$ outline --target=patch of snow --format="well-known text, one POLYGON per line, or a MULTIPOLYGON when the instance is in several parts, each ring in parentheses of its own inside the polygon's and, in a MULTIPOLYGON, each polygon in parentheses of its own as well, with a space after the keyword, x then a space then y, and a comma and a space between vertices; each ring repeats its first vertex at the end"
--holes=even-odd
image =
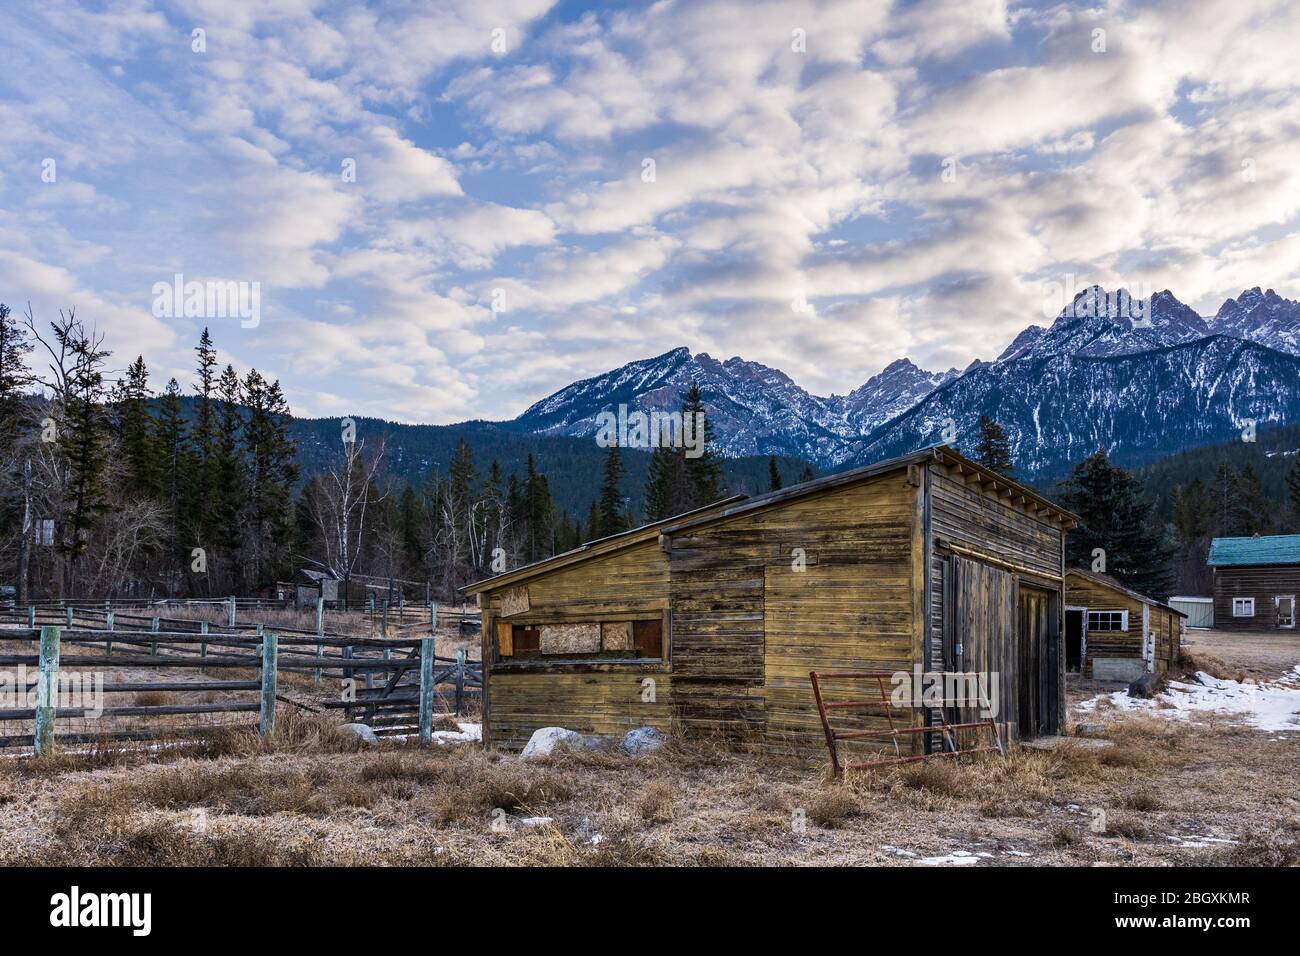
POLYGON ((1106 698, 1114 709, 1122 711, 1144 711, 1167 716, 1173 719, 1187 719, 1196 711, 1206 711, 1229 716, 1238 716, 1248 725, 1260 730, 1275 732, 1300 732, 1300 664, 1275 681, 1262 683, 1221 680, 1202 672, 1196 674, 1197 683, 1170 682, 1165 692, 1150 700, 1131 698, 1123 691, 1101 695, 1082 702, 1077 709, 1086 713, 1095 712, 1100 699, 1106 698))
POLYGON ((531 816, 529 817, 519 818, 516 822, 520 827, 531 828, 544 826, 554 822, 554 818, 547 816, 531 816))
POLYGON ((984 858, 990 858, 993 854, 983 853, 976 854, 965 851, 954 851, 943 856, 920 858, 919 862, 924 865, 933 866, 957 866, 976 865, 984 858))
POLYGON ((911 851, 890 845, 882 845, 881 849, 896 856, 905 857, 915 857, 918 855, 911 851))
POLYGON ((431 736, 433 741, 439 744, 453 742, 477 742, 482 740, 482 728, 480 723, 467 723, 457 722, 458 731, 434 731, 431 736))

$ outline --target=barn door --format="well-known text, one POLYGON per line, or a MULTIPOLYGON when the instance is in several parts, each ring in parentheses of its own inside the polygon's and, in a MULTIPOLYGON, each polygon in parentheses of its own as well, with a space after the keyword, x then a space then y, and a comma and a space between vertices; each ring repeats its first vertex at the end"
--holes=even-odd
MULTIPOLYGON (((952 617, 953 627, 954 670, 984 674, 996 685, 996 694, 990 694, 990 702, 996 706, 995 721, 1004 729, 1017 723, 1019 708, 1017 680, 1017 580, 1014 575, 977 561, 952 557, 953 597, 952 617)), ((961 721, 979 720, 978 708, 964 708, 959 711, 961 721)))
POLYGON ((1019 734, 1026 738, 1057 731, 1058 671, 1060 665, 1059 613, 1057 592, 1021 584, 1018 595, 1018 697, 1019 709, 1017 715, 1019 734))

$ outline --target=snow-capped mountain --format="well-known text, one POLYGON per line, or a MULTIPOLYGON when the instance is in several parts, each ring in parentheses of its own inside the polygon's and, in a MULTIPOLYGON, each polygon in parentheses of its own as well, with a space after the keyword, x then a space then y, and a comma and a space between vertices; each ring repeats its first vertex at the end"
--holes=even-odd
POLYGON ((705 353, 693 355, 684 347, 572 384, 527 409, 510 425, 540 434, 582 436, 595 435, 599 413, 617 410, 620 404, 646 412, 680 410, 683 393, 696 381, 705 397, 718 448, 726 456, 773 454, 798 456, 832 468, 847 461, 857 440, 918 402, 933 389, 959 373, 930 373, 901 358, 847 396, 820 397, 805 391, 780 370, 736 357, 720 361, 705 353))
POLYGON ((1018 467, 1029 477, 1051 473, 1105 445, 1122 460, 1136 462, 1190 446, 1232 437, 1251 419, 1260 424, 1300 420, 1300 303, 1255 288, 1227 301, 1209 323, 1166 289, 1143 301, 1093 285, 1079 293, 1048 327, 1029 325, 994 362, 974 362, 963 371, 930 372, 900 358, 846 396, 820 397, 809 393, 777 369, 738 358, 722 361, 681 348, 573 384, 533 406, 508 426, 540 434, 593 436, 599 413, 625 405, 645 411, 677 409, 692 381, 699 381, 721 451, 729 456, 775 453, 803 457, 828 470, 899 454, 941 441, 948 425, 960 447, 973 448, 979 416, 985 413, 1005 426, 1018 467))
POLYGON ((1100 357, 1135 353, 1191 341, 1211 334, 1203 318, 1165 289, 1147 299, 1134 298, 1123 288, 1110 293, 1095 284, 1079 292, 1072 302, 1065 306, 1048 330, 1033 325, 1021 333, 998 358, 999 362, 1066 354, 1100 357))
POLYGON ((1300 301, 1283 299, 1271 288, 1263 293, 1258 286, 1242 292, 1238 297, 1228 299, 1220 308, 1211 323, 1211 328, 1216 332, 1250 340, 1278 350, 1300 355, 1300 301))

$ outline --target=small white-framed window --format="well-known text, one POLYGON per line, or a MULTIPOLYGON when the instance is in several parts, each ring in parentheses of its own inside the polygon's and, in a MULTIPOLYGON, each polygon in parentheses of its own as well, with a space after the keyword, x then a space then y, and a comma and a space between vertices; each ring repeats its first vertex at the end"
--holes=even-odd
POLYGON ((1117 610, 1089 610, 1087 614, 1087 630, 1091 632, 1108 632, 1128 631, 1128 612, 1117 610))
POLYGON ((1249 598, 1233 598, 1232 609, 1233 617, 1253 617, 1255 614, 1255 599, 1251 597, 1249 598))

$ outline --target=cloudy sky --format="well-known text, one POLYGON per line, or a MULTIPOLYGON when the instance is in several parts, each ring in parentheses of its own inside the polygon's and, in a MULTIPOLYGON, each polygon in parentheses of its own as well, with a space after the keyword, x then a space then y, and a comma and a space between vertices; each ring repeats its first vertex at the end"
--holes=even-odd
POLYGON ((0 19, 0 300, 45 319, 67 305, 106 332, 118 367, 143 352, 159 389, 174 374, 188 390, 196 335, 208 323, 225 360, 281 379, 296 413, 432 422, 508 417, 569 381, 678 346, 772 364, 815 393, 846 392, 902 354, 931 369, 994 357, 1025 324, 1042 321, 1051 282, 1168 289, 1205 314, 1249 285, 1300 298, 1300 5, 1286 0, 1072 4, 955 0, 910 3, 707 0, 589 5, 563 0, 442 0, 358 3, 323 0, 8 0, 0 19), (175 276, 260 284, 261 322, 155 316, 153 288, 175 276))

